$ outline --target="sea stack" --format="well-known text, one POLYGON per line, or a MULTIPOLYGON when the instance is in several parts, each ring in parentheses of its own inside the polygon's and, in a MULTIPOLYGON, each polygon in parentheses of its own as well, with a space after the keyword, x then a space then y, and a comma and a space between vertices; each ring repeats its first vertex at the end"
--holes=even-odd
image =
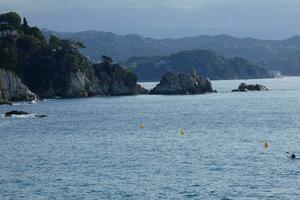
POLYGON ((186 74, 187 73, 180 73, 166 72, 162 79, 156 87, 150 91, 150 94, 157 95, 174 95, 195 94, 201 94, 215 92, 212 87, 211 81, 207 78, 200 77, 197 73, 194 67, 191 67, 190 72, 186 74))
POLYGON ((248 85, 245 83, 241 83, 238 89, 235 89, 231 91, 234 92, 240 92, 255 91, 269 91, 267 87, 262 85, 256 84, 252 84, 248 85))

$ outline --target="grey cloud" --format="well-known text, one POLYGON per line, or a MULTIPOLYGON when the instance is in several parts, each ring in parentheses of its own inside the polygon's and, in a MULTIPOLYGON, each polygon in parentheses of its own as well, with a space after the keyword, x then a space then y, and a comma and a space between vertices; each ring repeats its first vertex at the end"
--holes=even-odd
POLYGON ((12 10, 17 11, 28 18, 31 23, 41 27, 63 31, 79 31, 91 29, 116 32, 121 34, 134 33, 155 37, 179 37, 191 35, 208 34, 230 34, 236 36, 246 37, 248 36, 264 38, 285 38, 300 32, 300 27, 297 22, 300 17, 300 0, 84 0, 0 0, 0 6, 1 12, 12 10))

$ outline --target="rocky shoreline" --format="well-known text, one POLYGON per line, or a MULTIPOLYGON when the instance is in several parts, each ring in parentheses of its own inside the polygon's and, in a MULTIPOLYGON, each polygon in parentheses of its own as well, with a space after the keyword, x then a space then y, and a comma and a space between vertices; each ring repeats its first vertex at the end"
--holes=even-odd
POLYGON ((137 78, 133 72, 120 66, 120 65, 113 62, 112 58, 103 55, 101 63, 94 63, 88 58, 81 54, 81 49, 85 48, 84 44, 71 40, 59 38, 53 35, 48 39, 44 37, 41 31, 36 27, 29 26, 25 18, 22 20, 18 13, 12 12, 0 14, 0 30, 14 30, 14 35, 8 34, 0 38, 0 99, 11 101, 31 101, 39 98, 71 98, 101 96, 112 96, 135 95, 149 92, 137 84, 137 78))
MULTIPOLYGON (((180 73, 166 72, 159 83, 151 90, 147 90, 137 83, 136 77, 129 72, 125 78, 120 78, 125 75, 120 66, 105 62, 98 64, 98 76, 104 78, 96 80, 96 85, 91 85, 91 80, 86 80, 85 84, 75 81, 76 79, 71 82, 68 95, 58 96, 49 96, 50 99, 65 98, 74 98, 100 96, 117 96, 146 94, 147 95, 188 95, 210 93, 218 92, 213 89, 211 82, 208 78, 205 78, 198 75, 196 70, 192 67, 189 73, 180 73), (110 81, 104 76, 112 76, 115 78, 110 81), (87 85, 93 89, 87 89, 87 85), (112 70, 115 72, 106 72, 112 70), (82 94, 78 92, 82 90, 82 94)), ((32 92, 22 83, 20 79, 15 73, 0 69, 0 105, 13 105, 13 102, 20 101, 36 101, 39 99, 37 95, 32 92)), ((267 87, 262 85, 241 83, 238 89, 231 90, 233 92, 264 91, 268 91, 267 87)))
MULTIPOLYGON (((13 12, 0 14, 0 28, 4 30, 14 30, 15 34, 11 35, 10 34, 0 37, 0 104, 12 105, 12 102, 19 101, 36 101, 40 98, 74 98, 100 96, 119 96, 145 94, 156 95, 185 95, 200 94, 216 92, 213 88, 210 80, 197 74, 200 70, 202 65, 197 65, 198 68, 192 67, 189 72, 181 73, 173 70, 165 73, 159 83, 154 88, 149 91, 137 83, 137 77, 130 68, 114 63, 112 58, 104 55, 101 57, 102 62, 98 63, 94 63, 86 57, 81 54, 81 49, 85 47, 82 43, 65 39, 61 39, 53 35, 46 39, 37 27, 30 27, 25 19, 22 20, 18 14, 13 12)), ((234 92, 255 91, 268 91, 266 87, 259 85, 251 85, 241 84, 237 90, 233 90, 234 92)), ((192 58, 198 60, 198 55, 215 55, 211 52, 204 51, 194 51, 178 54, 184 56, 193 55, 192 58)), ((239 63, 244 63, 240 60, 235 60, 239 63)), ((174 61, 177 66, 181 63, 174 61)), ((195 66, 193 63, 188 66, 195 66)))

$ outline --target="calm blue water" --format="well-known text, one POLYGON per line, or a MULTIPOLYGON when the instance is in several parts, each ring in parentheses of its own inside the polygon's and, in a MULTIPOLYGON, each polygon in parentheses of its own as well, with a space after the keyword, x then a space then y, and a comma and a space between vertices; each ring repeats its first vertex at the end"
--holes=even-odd
POLYGON ((48 100, 37 104, 9 106, 0 106, 0 113, 15 109, 50 115, 45 119, 25 118, 0 119, 0 199, 162 199, 300 199, 300 161, 285 158, 285 151, 293 151, 300 157, 300 78, 290 78, 246 81, 249 83, 260 83, 268 86, 271 92, 231 93, 231 89, 237 88, 241 81, 216 81, 212 84, 220 93, 191 96, 142 96, 56 100, 48 100), (269 141, 270 149, 263 149, 263 141, 269 141), (186 135, 181 137, 178 131, 185 128, 186 135), (139 128, 140 123, 145 125, 144 129, 139 128))

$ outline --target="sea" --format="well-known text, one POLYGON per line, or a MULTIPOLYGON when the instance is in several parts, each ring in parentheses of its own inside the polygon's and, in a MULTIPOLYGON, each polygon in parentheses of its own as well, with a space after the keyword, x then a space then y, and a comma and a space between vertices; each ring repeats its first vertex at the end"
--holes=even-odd
MULTIPOLYGON (((300 77, 287 77, 278 79, 211 81, 218 94, 160 96, 144 95, 120 97, 96 97, 90 98, 46 100, 36 103, 21 102, 11 106, 0 106, 0 200, 32 200, 65 199, 69 200, 128 199, 220 199, 224 200, 235 199, 300 199, 300 160, 288 158, 287 152, 294 152, 300 159, 300 77), (269 92, 255 92, 233 93, 230 91, 237 88, 241 82, 262 84, 269 88, 269 92), (19 117, 4 118, 2 114, 12 110, 21 110, 36 114, 46 114, 48 118, 36 118, 32 115, 19 117)), ((148 88, 152 88, 157 83, 141 83, 148 88)))

